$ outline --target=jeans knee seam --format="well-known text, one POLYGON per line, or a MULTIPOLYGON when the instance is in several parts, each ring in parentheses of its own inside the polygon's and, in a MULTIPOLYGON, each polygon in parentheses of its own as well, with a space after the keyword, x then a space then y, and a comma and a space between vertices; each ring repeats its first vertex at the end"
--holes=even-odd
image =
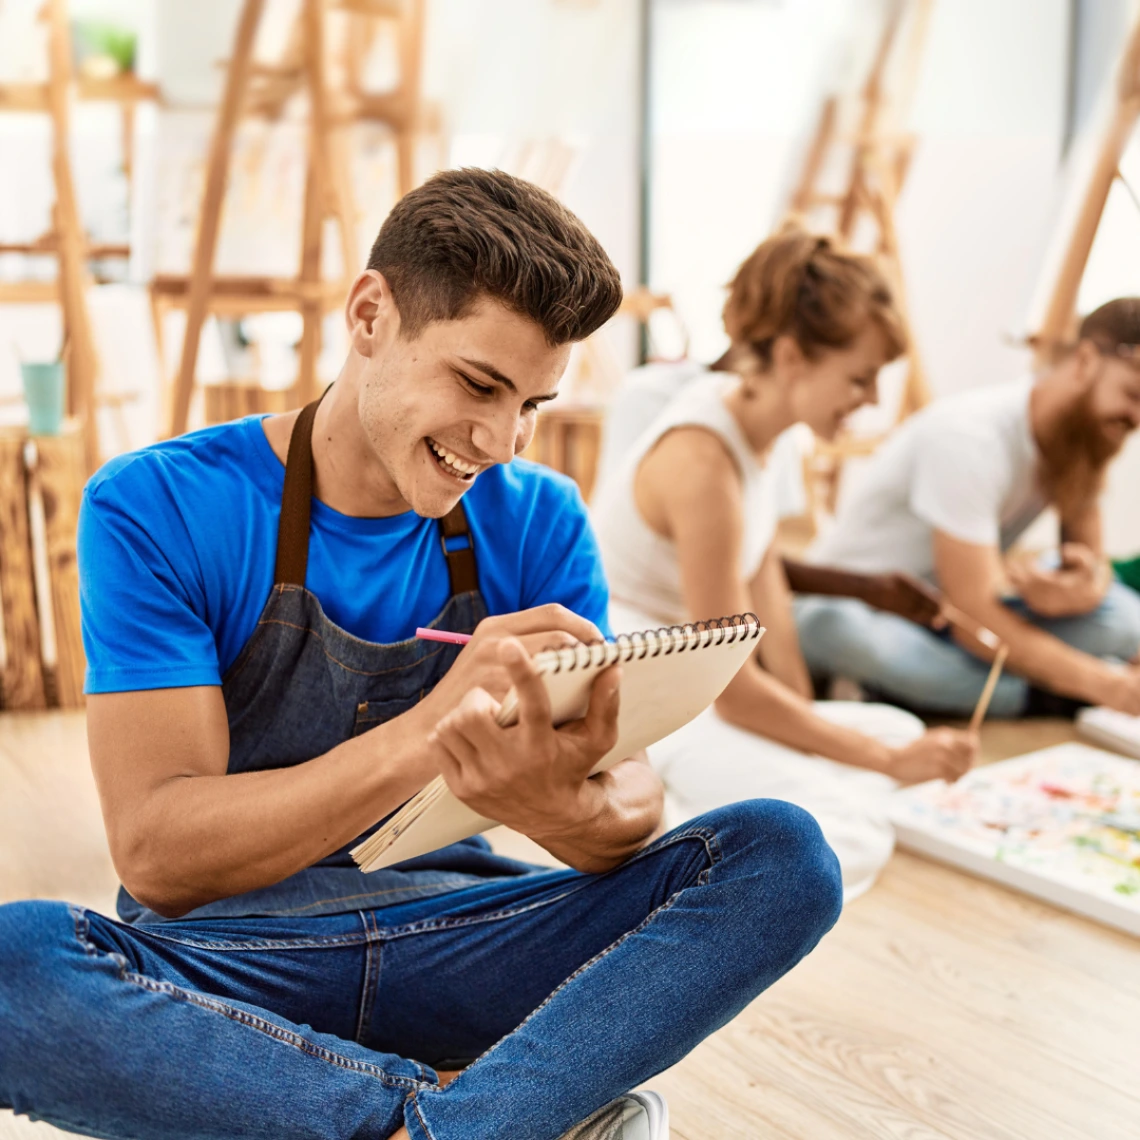
POLYGON ((166 982, 159 982, 128 971, 125 976, 126 982, 155 993, 160 993, 221 1015, 234 1022, 297 1050, 302 1053, 340 1068, 370 1076, 389 1086, 414 1090, 423 1087, 434 1087, 412 1078, 394 1076, 378 1066, 350 1058, 312 1042, 274 1023, 215 999, 201 995, 166 982))
MULTIPOLYGON (((120 980, 152 993, 161 994, 222 1016, 233 1022, 293 1048, 306 1055, 344 1069, 373 1077, 388 1086, 412 1090, 436 1087, 431 1083, 391 1074, 378 1066, 349 1058, 310 1041, 272 1022, 213 998, 187 990, 172 983, 151 979, 132 970, 126 958, 119 953, 103 951, 89 940, 89 922, 86 912, 72 907, 77 937, 88 956, 107 958, 117 966, 120 980)), ((423 1073, 422 1065, 416 1067, 423 1073)))

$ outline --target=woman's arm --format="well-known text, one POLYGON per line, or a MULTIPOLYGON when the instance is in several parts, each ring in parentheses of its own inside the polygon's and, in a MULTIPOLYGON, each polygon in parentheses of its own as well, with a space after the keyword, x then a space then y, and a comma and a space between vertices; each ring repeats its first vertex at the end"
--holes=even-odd
MULTIPOLYGON (((687 610, 694 616, 727 615, 747 611, 753 602, 740 571, 743 530, 743 500, 741 479, 731 458, 716 436, 702 428, 683 428, 667 434, 642 463, 635 479, 635 501, 648 524, 676 544, 687 610)), ((716 709, 731 723, 793 747, 861 767, 884 771, 890 767, 891 751, 877 740, 818 718, 809 699, 750 659, 718 700, 716 709)))
MULTIPOLYGON (((716 616, 743 612, 751 600, 740 570, 743 535, 742 481, 732 460, 718 438, 703 429, 685 428, 668 434, 641 464, 635 479, 635 501, 649 526, 675 542, 687 608, 692 615, 716 616)), ((884 772, 904 782, 941 777, 954 780, 975 761, 977 738, 945 728, 935 729, 904 748, 892 748, 872 738, 818 717, 810 700, 761 666, 755 658, 747 662, 717 701, 717 711, 729 722, 785 745, 855 766, 884 772)), ((764 577, 760 600, 766 620, 781 620, 772 607, 787 603, 786 586, 764 577)), ((775 661, 779 651, 774 645, 769 659, 775 661)), ((767 560, 779 566, 774 555, 767 560)))
POLYGON ((767 629, 759 645, 759 657, 766 671, 789 688, 794 693, 808 700, 814 696, 811 679, 801 651, 791 605, 791 594, 780 557, 770 548, 750 585, 753 610, 767 629))

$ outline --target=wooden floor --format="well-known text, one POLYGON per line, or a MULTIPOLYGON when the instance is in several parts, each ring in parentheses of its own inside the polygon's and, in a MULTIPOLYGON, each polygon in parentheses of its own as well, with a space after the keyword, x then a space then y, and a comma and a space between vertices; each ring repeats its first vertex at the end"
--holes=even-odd
MULTIPOLYGON (((815 953, 685 1061, 650 1083, 670 1100, 675 1140, 1126 1140, 1140 1137, 1140 941, 910 855, 898 854, 872 892, 850 906, 815 953)), ((0 902, 27 897, 64 898, 105 910, 112 906, 115 885, 88 766, 82 716, 74 714, 0 715, 0 902)), ((987 725, 983 739, 986 760, 998 759, 1071 737, 1064 723, 987 725)), ((53 1129, 0 1113, 0 1140, 49 1140, 53 1129)), ((502 849, 525 850, 526 840, 500 835, 502 849)))

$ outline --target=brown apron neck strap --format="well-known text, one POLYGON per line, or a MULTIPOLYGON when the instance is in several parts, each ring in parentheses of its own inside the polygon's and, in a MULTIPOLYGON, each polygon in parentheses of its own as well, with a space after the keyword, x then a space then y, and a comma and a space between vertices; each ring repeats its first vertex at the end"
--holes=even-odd
MULTIPOLYGON (((313 484, 312 435, 314 419, 322 396, 302 409, 293 427, 287 457, 278 534, 274 584, 290 584, 304 587, 307 569, 313 484)), ((472 536, 461 500, 440 522, 442 548, 447 562, 452 596, 478 591, 478 576, 472 536)))
POLYGON ((450 512, 440 520, 441 542, 448 567, 452 596, 478 591, 478 577, 473 542, 462 500, 460 500, 450 512))
POLYGON ((322 396, 304 407, 295 421, 288 450, 279 524, 274 584, 292 584, 304 587, 307 568, 313 477, 312 448, 312 430, 315 417, 322 396))

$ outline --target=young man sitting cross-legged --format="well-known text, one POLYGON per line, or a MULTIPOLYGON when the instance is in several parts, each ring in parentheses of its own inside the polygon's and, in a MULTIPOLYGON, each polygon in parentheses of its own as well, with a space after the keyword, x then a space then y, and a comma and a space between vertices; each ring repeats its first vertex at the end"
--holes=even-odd
POLYGON ((701 816, 656 841, 662 790, 642 756, 587 778, 615 739, 619 671, 598 678, 585 719, 556 731, 529 653, 606 630, 607 591, 582 502, 567 479, 514 458, 532 438, 537 405, 554 396, 571 347, 613 315, 622 294, 616 270, 583 225, 543 191, 499 173, 456 171, 436 176, 392 211, 345 306, 351 348, 336 384, 303 412, 229 423, 120 457, 88 484, 79 531, 91 752, 113 857, 122 879, 118 920, 56 902, 21 902, 0 908, 0 1104, 71 1130, 106 1137, 353 1137, 446 1140, 664 1137, 660 1102, 622 1095, 687 1053, 807 954, 835 921, 841 901, 838 866, 812 817, 785 802, 748 801, 701 816), (571 869, 545 870, 500 857, 478 838, 366 876, 351 864, 349 847, 439 773, 467 805, 532 837, 571 869), (412 638, 417 625, 475 633, 462 650, 412 638), (512 684, 520 690, 520 725, 500 730, 493 711, 512 684))

